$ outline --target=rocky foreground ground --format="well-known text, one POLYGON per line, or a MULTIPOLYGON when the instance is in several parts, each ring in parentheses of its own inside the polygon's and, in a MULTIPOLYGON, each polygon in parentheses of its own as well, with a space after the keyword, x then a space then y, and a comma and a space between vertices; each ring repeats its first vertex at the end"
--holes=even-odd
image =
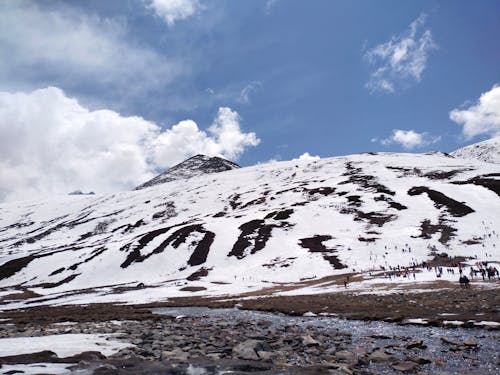
POLYGON ((167 304, 144 306, 120 306, 107 304, 82 306, 41 307, 0 312, 0 337, 29 337, 68 333, 114 334, 112 339, 134 344, 106 358, 99 352, 86 353, 68 358, 60 358, 49 351, 33 354, 0 358, 0 362, 6 369, 9 364, 44 362, 68 363, 70 370, 76 373, 117 374, 328 374, 382 374, 405 373, 436 374, 500 374, 498 353, 500 336, 494 326, 478 328, 473 323, 486 320, 499 321, 499 297, 495 289, 472 290, 458 290, 445 292, 402 294, 383 296, 357 296, 347 293, 335 295, 288 297, 274 297, 254 299, 176 299, 167 304), (153 314, 151 309, 169 305, 199 305, 232 308, 221 312, 201 313, 181 317, 153 314), (448 320, 465 321, 466 329, 433 327, 444 324, 448 320), (411 318, 424 318, 431 326, 422 327, 397 324, 407 322, 411 318), (234 310, 235 303, 240 308, 291 313, 295 316, 234 310), (333 315, 357 320, 340 320, 333 315), (373 320, 388 321, 378 323, 373 320))

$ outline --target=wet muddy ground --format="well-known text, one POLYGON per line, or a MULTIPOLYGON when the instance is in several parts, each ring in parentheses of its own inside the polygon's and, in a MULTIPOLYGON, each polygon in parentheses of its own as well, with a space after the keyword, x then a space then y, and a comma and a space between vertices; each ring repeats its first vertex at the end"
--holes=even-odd
POLYGON ((106 358, 96 352, 73 358, 55 358, 53 353, 41 353, 21 358, 0 358, 0 363, 8 370, 13 363, 63 362, 80 374, 226 374, 374 374, 418 373, 423 374, 500 374, 499 352, 500 332, 497 325, 477 326, 480 321, 500 322, 500 301, 496 289, 457 289, 417 293, 401 293, 385 295, 357 295, 349 292, 324 295, 286 297, 282 296, 255 298, 184 298, 172 299, 167 303, 133 306, 105 304, 41 307, 0 312, 0 336, 5 337, 30 337, 58 333, 97 333, 113 334, 115 339, 135 345, 106 358), (462 328, 446 325, 450 321, 462 322, 462 328), (426 326, 401 324, 409 322, 417 323, 428 322, 426 326), (224 309, 210 309, 205 306, 219 307, 224 309), (204 306, 197 308, 181 306, 204 306))

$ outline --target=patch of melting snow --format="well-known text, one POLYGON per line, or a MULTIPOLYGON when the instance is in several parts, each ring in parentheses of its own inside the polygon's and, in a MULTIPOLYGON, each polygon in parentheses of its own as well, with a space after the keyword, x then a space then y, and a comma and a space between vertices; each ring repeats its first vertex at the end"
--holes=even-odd
POLYGON ((13 374, 20 373, 25 375, 46 374, 54 374, 52 375, 66 374, 70 373, 69 367, 75 364, 40 363, 33 363, 31 364, 2 365, 2 374, 13 374))
POLYGON ((460 326, 464 324, 464 322, 463 321, 455 320, 444 320, 443 323, 445 325, 451 325, 460 326))
POLYGON ((186 370, 187 375, 203 375, 207 374, 207 370, 201 367, 196 367, 190 364, 188 368, 186 370))
POLYGON ((424 325, 428 324, 428 320, 427 319, 419 318, 409 318, 411 319, 407 319, 402 323, 415 324, 420 324, 424 325))
POLYGON ((77 322, 71 321, 65 321, 63 322, 58 322, 53 324, 53 325, 58 326, 69 326, 77 324, 77 322))
POLYGON ((126 347, 135 346, 132 344, 111 340, 112 335, 96 334, 61 334, 57 335, 52 335, 33 337, 20 337, 4 338, 0 339, 0 357, 5 356, 34 353, 46 350, 54 352, 60 357, 66 357, 78 354, 87 351, 98 351, 107 356, 113 354, 126 347))
POLYGON ((309 312, 304 313, 303 316, 306 317, 315 317, 318 315, 314 313, 309 311, 309 312))
POLYGON ((500 324, 499 322, 489 321, 482 321, 474 323, 474 325, 483 326, 487 326, 496 327, 500 326, 500 324))

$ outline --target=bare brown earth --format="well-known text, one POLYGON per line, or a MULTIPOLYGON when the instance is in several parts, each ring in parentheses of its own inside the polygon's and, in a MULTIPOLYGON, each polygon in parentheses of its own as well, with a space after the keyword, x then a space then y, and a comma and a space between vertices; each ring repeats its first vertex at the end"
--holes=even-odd
POLYGON ((430 290, 415 292, 411 290, 385 295, 357 294, 349 291, 326 294, 295 296, 257 296, 258 292, 245 295, 228 297, 191 297, 171 298, 166 302, 138 305, 95 304, 81 306, 42 306, 19 310, 11 310, 0 312, 0 319, 10 319, 12 323, 21 324, 25 322, 51 323, 71 320, 77 322, 94 321, 155 319, 148 308, 154 307, 181 306, 201 306, 218 308, 238 306, 243 309, 277 312, 293 315, 301 315, 307 312, 332 314, 336 316, 350 319, 373 320, 381 320, 393 322, 403 322, 407 319, 420 318, 428 320, 430 325, 440 325, 446 320, 460 320, 466 322, 464 326, 473 326, 474 321, 493 321, 500 322, 500 296, 497 288, 484 288, 473 286, 467 290, 445 281, 438 281, 426 287, 430 290))
MULTIPOLYGON (((299 296, 273 296, 241 300, 237 298, 229 300, 223 300, 216 298, 174 298, 160 305, 165 306, 192 306, 231 307, 238 303, 244 309, 277 312, 294 315, 301 315, 308 312, 335 314, 339 317, 351 319, 372 320, 381 320, 395 322, 402 322, 406 319, 419 318, 427 319, 431 325, 441 325, 445 320, 478 321, 500 321, 500 297, 498 290, 492 289, 475 290, 458 288, 438 291, 411 293, 400 293, 382 296, 378 295, 356 295, 348 292, 342 293, 299 296), (455 313, 451 317, 442 313, 455 313)), ((468 326, 473 326, 473 322, 469 322, 468 326)))

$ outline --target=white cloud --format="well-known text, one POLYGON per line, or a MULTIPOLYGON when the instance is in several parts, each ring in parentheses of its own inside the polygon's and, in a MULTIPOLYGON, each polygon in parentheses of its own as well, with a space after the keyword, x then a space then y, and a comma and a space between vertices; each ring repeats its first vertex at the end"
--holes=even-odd
POLYGON ((313 156, 308 153, 310 152, 305 152, 297 158, 291 160, 299 160, 303 161, 304 160, 309 161, 313 161, 320 160, 320 157, 316 155, 317 156, 313 156))
POLYGON ((176 21, 186 19, 194 15, 202 9, 198 0, 146 0, 147 6, 150 8, 160 17, 171 27, 175 24, 176 21))
MULTIPOLYGON (((379 140, 381 144, 386 146, 395 143, 401 145, 405 149, 410 150, 416 148, 422 147, 439 142, 442 137, 436 136, 432 136, 425 132, 419 133, 412 130, 405 130, 395 129, 390 137, 385 139, 379 140)), ((375 142, 379 141, 378 138, 372 138, 371 141, 375 142)))
POLYGON ((489 91, 482 93, 477 104, 469 106, 467 109, 455 109, 451 111, 449 115, 451 120, 463 126, 462 131, 466 138, 470 139, 476 136, 481 135, 500 136, 500 86, 496 85, 489 91))
POLYGON ((407 84, 414 81, 419 82, 426 66, 429 53, 438 47, 433 40, 431 31, 429 29, 421 30, 425 23, 426 16, 422 13, 416 20, 411 23, 408 29, 403 34, 392 36, 388 42, 380 44, 368 50, 364 56, 370 65, 374 67, 370 79, 365 86, 373 92, 378 91, 388 93, 395 92, 400 85, 407 84))
POLYGON ((218 155, 230 159, 237 159, 244 151, 247 146, 255 146, 259 144, 260 140, 256 137, 255 133, 242 133, 239 124, 240 119, 238 113, 226 107, 220 107, 213 123, 207 130, 210 135, 205 132, 200 130, 195 122, 191 120, 182 121, 175 125, 158 136, 154 142, 154 160, 157 165, 164 168, 183 160, 188 156, 199 153, 210 155, 218 155))
POLYGON ((153 176, 157 169, 171 166, 194 154, 201 153, 236 159, 250 146, 258 145, 259 140, 254 133, 242 133, 240 126, 240 119, 237 113, 228 108, 220 108, 213 123, 206 132, 199 129, 197 124, 191 120, 182 121, 163 132, 159 126, 140 117, 123 117, 119 113, 109 110, 90 111, 58 88, 50 87, 26 93, 0 92, 0 201, 23 199, 42 194, 67 193, 75 190, 105 192, 129 189, 153 176))
POLYGON ((55 9, 41 3, 20 1, 0 2, 0 55, 4 56, 0 61, 0 80, 2 89, 9 91, 20 89, 29 90, 50 84, 68 89, 97 92, 99 96, 142 96, 146 91, 157 88, 161 88, 188 72, 188 67, 182 62, 160 55, 151 49, 133 42, 133 38, 129 34, 126 23, 93 15, 89 15, 67 5, 61 4, 55 9))
POLYGON ((252 81, 241 90, 238 98, 237 101, 243 104, 247 104, 250 103, 250 97, 251 93, 257 90, 262 84, 260 81, 252 81))

